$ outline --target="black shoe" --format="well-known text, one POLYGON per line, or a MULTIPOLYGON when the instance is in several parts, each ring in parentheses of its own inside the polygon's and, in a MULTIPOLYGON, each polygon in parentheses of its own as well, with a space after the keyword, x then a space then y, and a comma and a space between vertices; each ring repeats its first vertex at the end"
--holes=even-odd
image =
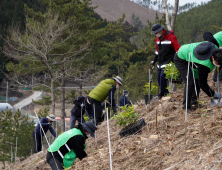
POLYGON ((192 100, 191 98, 191 105, 198 105, 198 103, 196 99, 192 100))

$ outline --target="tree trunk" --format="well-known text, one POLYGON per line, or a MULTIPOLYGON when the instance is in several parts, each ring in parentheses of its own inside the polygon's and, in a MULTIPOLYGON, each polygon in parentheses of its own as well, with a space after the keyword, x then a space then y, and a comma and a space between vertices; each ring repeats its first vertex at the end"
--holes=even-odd
POLYGON ((178 12, 179 0, 175 0, 174 10, 172 14, 171 21, 171 27, 172 29, 170 30, 174 31, 175 29, 175 25, 177 13, 178 12))
POLYGON ((63 76, 61 80, 61 111, 62 125, 62 131, 64 132, 66 131, 65 127, 66 129, 65 124, 65 115, 66 117, 65 112, 65 83, 64 76, 65 78, 65 73, 64 66, 62 72, 63 72, 63 76))
POLYGON ((178 12, 179 0, 175 0, 174 10, 171 17, 171 24, 170 22, 170 18, 167 4, 167 0, 162 0, 164 9, 165 11, 166 17, 166 21, 167 29, 170 30, 174 31, 175 29, 175 25, 177 13, 178 12))
POLYGON ((167 4, 167 0, 162 0, 164 9, 165 10, 166 18, 166 22, 167 28, 168 30, 172 30, 172 28, 170 24, 169 14, 167 4))
POLYGON ((51 104, 52 110, 52 114, 55 115, 55 104, 54 91, 54 81, 52 77, 51 80, 51 97, 52 103, 51 104))

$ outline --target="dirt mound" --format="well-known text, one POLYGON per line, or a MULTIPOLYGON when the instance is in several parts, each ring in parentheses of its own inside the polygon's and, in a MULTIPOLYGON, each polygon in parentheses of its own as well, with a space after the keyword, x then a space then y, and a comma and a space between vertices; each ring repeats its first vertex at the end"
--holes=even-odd
MULTIPOLYGON (((164 169, 168 170, 183 169, 222 169, 221 158, 222 146, 221 142, 222 138, 222 113, 221 115, 222 106, 210 107, 210 98, 203 93, 200 94, 200 101, 206 101, 204 105, 188 115, 185 132, 185 111, 182 110, 182 99, 183 89, 180 89, 175 92, 173 92, 169 98, 165 98, 161 101, 154 101, 151 106, 146 106, 143 102, 139 102, 136 109, 146 121, 147 125, 144 126, 141 133, 122 138, 118 134, 121 128, 117 127, 114 120, 110 120, 110 133, 112 153, 112 161, 113 169, 118 170, 132 169, 133 170, 146 170, 150 169, 155 170, 164 169)), ((89 138, 86 143, 87 147, 86 151, 89 156, 81 161, 77 159, 74 166, 70 169, 98 170, 105 169, 110 169, 108 137, 107 130, 107 126, 106 122, 103 122, 97 131, 97 149, 96 147, 94 138, 89 138)), ((45 160, 45 154, 41 153, 32 155, 30 158, 11 166, 11 169, 31 169, 50 169, 45 160)))

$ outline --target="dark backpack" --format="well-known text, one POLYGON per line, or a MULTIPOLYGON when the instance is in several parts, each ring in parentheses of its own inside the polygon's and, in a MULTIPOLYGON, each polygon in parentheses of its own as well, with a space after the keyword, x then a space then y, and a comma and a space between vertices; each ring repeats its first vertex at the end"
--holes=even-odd
POLYGON ((71 109, 70 113, 71 111, 71 115, 74 115, 76 117, 81 117, 81 110, 80 106, 76 106, 76 105, 71 109))

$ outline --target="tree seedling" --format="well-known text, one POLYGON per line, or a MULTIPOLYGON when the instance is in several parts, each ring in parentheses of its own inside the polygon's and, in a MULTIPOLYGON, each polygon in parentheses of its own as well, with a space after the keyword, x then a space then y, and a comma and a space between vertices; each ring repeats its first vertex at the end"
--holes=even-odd
POLYGON ((121 109, 122 107, 122 112, 121 112, 113 117, 112 119, 116 120, 117 125, 122 127, 123 128, 127 128, 125 127, 131 124, 135 124, 137 121, 140 115, 141 114, 135 113, 134 109, 134 105, 130 107, 122 106, 121 109))

